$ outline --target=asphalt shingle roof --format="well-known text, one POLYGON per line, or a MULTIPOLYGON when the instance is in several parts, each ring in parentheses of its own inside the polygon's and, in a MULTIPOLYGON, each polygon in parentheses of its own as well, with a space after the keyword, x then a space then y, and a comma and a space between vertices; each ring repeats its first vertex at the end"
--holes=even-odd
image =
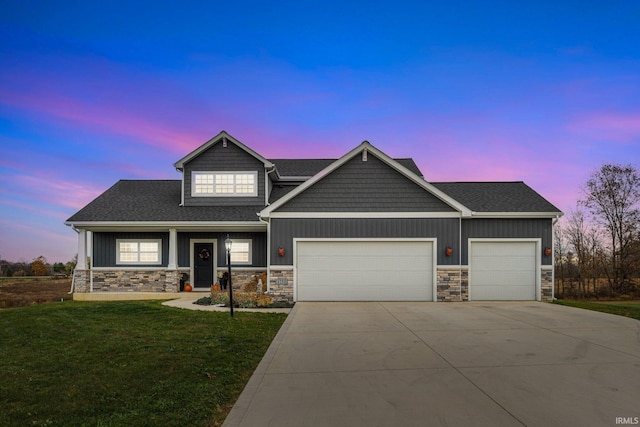
POLYGON ((430 182, 436 187, 475 212, 559 212, 561 211, 523 182, 442 182, 438 183, 430 182))
MULTIPOLYGON (((186 221, 258 221, 257 213, 265 206, 179 206, 181 198, 181 180, 121 180, 68 219, 68 222, 126 222, 149 221, 165 222, 186 221)), ((475 212, 561 212, 557 208, 523 182, 437 182, 431 184, 475 212)), ((335 160, 331 159, 277 159, 271 161, 276 164, 282 176, 311 176, 325 168, 335 160)), ((295 188, 295 185, 275 184, 270 197, 270 204, 279 199, 295 188)), ((422 175, 412 159, 397 159, 407 168, 422 175)))
POLYGON ((67 222, 98 222, 158 221, 162 222, 171 221, 258 221, 257 213, 265 206, 227 206, 221 207, 211 206, 201 207, 179 206, 181 198, 181 180, 121 180, 71 217, 67 222))

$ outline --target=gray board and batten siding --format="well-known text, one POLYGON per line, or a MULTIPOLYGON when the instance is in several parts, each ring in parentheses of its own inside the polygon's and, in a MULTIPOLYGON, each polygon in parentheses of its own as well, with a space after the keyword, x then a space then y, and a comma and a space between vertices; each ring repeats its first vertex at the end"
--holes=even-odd
POLYGON ((155 240, 162 239, 161 251, 162 261, 160 265, 156 264, 150 265, 136 264, 135 267, 159 267, 168 265, 169 251, 169 232, 119 232, 115 233, 109 232, 93 232, 93 252, 92 265, 95 267, 114 267, 119 266, 126 267, 132 265, 120 265, 116 262, 118 246, 116 241, 120 239, 127 240, 155 240))
POLYGON ((277 209, 277 212, 342 212, 346 211, 355 212, 456 212, 453 208, 371 154, 368 154, 368 161, 362 161, 360 156, 355 157, 277 209))
MULTIPOLYGON (((167 267, 169 255, 169 233, 163 232, 93 232, 93 267, 131 267, 131 265, 120 265, 116 262, 117 252, 117 240, 149 240, 162 239, 162 264, 146 265, 148 267, 167 267)), ((227 233, 213 232, 178 232, 177 237, 178 261, 179 268, 189 268, 191 261, 191 240, 217 240, 216 252, 217 256, 217 266, 226 266, 226 252, 224 244, 227 233)), ((234 232, 229 234, 232 239, 252 239, 252 263, 241 267, 266 267, 266 232, 234 232)), ((137 264, 134 267, 145 267, 145 265, 137 264)))
MULTIPOLYGON (((293 238, 311 238, 326 239, 359 238, 365 239, 386 238, 410 239, 415 238, 437 238, 437 265, 468 265, 468 238, 509 238, 541 238, 542 248, 551 247, 552 239, 552 219, 465 219, 451 218, 294 218, 271 218, 271 265, 293 265, 293 238), (279 247, 285 248, 285 254, 282 258, 276 253, 279 247), (445 247, 453 248, 453 256, 446 256, 445 247), (462 228, 462 248, 460 248, 460 228, 462 228)), ((541 254, 541 265, 551 265, 552 257, 541 254)))
POLYGON ((222 143, 217 143, 184 165, 184 176, 185 206, 246 206, 250 205, 261 206, 265 205, 265 168, 262 162, 234 144, 229 142, 225 148, 222 143), (257 196, 243 197, 192 197, 192 172, 219 172, 257 172, 257 196))
MULTIPOLYGON (((510 239, 517 238, 541 238, 542 252, 547 247, 552 248, 552 236, 553 220, 548 218, 515 219, 499 218, 474 218, 474 219, 462 219, 462 237, 463 241, 462 260, 463 265, 468 264, 468 247, 467 243, 469 238, 489 238, 493 239, 498 238, 510 239)), ((541 265, 552 265, 552 256, 545 256, 543 252, 541 255, 541 265)))
POLYGON ((293 219, 271 218, 271 265, 293 265, 293 238, 320 238, 324 239, 359 238, 365 239, 376 238, 404 239, 419 238, 436 238, 438 246, 437 261, 439 265, 458 265, 460 259, 455 254, 459 254, 459 219, 453 218, 341 218, 293 219), (444 252, 446 246, 454 248, 454 256, 447 257, 444 252), (285 254, 282 258, 276 253, 279 247, 285 248, 285 254))
MULTIPOLYGON (((177 237, 178 249, 178 265, 181 267, 189 267, 190 263, 190 243, 192 239, 197 240, 206 240, 217 239, 217 244, 216 252, 217 256, 217 266, 227 266, 226 253, 224 242, 228 233, 203 232, 179 232, 177 237)), ((267 244, 266 232, 233 232, 228 234, 231 240, 250 239, 252 242, 252 264, 243 264, 242 267, 262 267, 266 268, 267 262, 266 250, 267 244)))

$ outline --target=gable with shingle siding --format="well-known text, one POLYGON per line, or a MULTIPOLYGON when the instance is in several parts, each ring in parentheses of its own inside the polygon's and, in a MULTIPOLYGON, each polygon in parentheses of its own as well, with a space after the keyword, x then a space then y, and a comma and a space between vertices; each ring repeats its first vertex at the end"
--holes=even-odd
POLYGON ((221 206, 264 205, 265 199, 265 179, 264 164, 249 153, 236 145, 232 141, 228 141, 226 148, 219 142, 215 144, 184 165, 184 176, 185 206, 221 206), (193 197, 191 193, 192 189, 192 172, 257 172, 257 196, 245 197, 193 197))
POLYGON ((453 208, 415 183, 387 164, 370 153, 366 162, 362 160, 360 156, 356 156, 277 209, 281 212, 455 212, 453 208))

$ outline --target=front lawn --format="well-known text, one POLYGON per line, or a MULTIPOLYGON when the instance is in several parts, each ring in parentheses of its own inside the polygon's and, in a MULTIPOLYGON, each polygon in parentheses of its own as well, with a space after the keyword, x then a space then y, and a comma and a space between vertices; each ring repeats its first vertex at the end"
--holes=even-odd
POLYGON ((640 320, 640 301, 605 301, 601 302, 597 301, 586 301, 564 300, 558 300, 554 303, 568 306, 586 309, 624 316, 640 320))
POLYGON ((0 426, 81 426, 85 425, 116 426, 212 426, 220 426, 285 319, 286 314, 237 313, 232 320, 227 313, 182 310, 163 306, 158 302, 77 302, 70 301, 23 308, 0 310, 0 364, 2 371, 0 382, 0 426))

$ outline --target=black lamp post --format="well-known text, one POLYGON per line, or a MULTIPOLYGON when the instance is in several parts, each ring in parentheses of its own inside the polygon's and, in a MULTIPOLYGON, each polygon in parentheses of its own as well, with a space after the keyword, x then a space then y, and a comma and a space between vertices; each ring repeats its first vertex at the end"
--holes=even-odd
POLYGON ((230 311, 230 316, 233 317, 233 308, 234 310, 233 303, 232 283, 231 272, 231 253, 232 241, 227 233, 225 241, 225 246, 227 254, 228 274, 229 297, 230 311))

